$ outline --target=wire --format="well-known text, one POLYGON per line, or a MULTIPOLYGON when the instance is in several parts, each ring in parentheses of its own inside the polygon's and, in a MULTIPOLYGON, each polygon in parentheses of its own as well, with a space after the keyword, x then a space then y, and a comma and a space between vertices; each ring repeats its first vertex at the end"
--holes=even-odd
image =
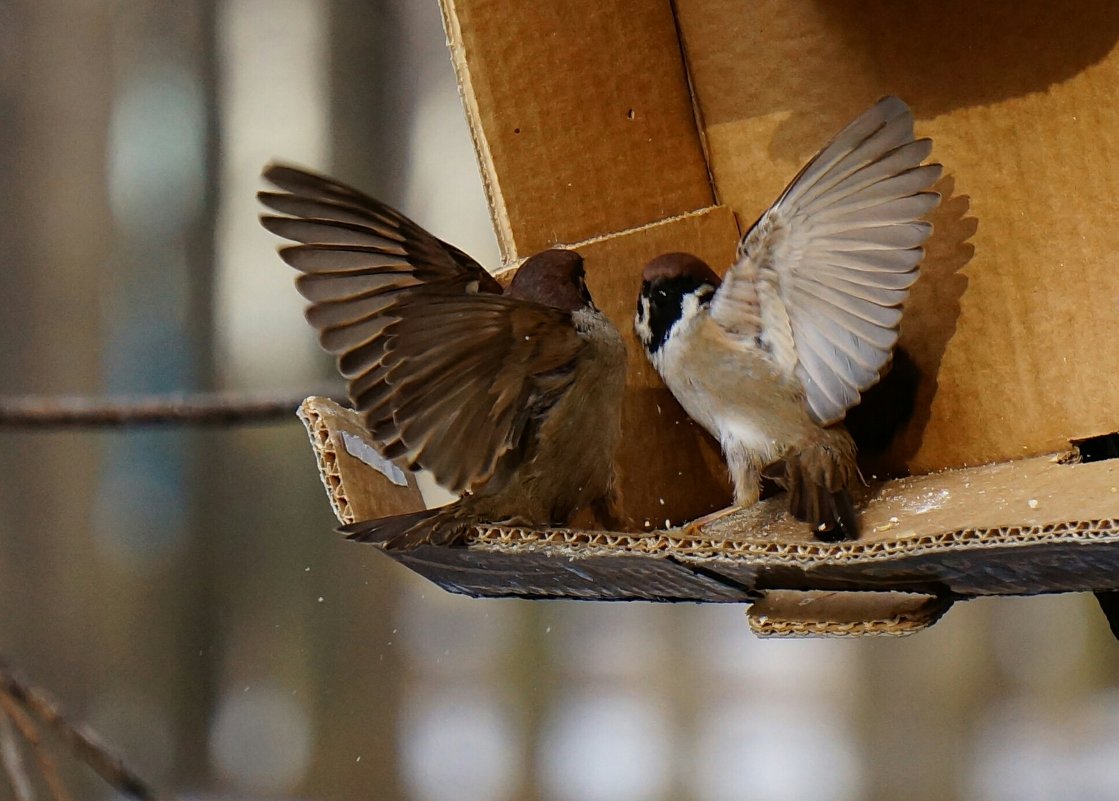
POLYGON ((239 395, 219 393, 128 396, 110 398, 33 396, 0 398, 0 428, 46 429, 51 428, 109 428, 162 425, 204 425, 221 426, 272 423, 294 421, 296 411, 308 393, 287 396, 269 395, 239 395))

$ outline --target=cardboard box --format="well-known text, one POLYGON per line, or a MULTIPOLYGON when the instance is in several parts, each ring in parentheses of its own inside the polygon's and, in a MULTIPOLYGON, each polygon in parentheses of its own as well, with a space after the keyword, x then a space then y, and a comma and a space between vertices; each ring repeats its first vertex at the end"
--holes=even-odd
MULTIPOLYGON (((631 317, 644 251, 636 242, 617 255, 597 240, 647 236, 640 228, 709 207, 730 208, 746 227, 763 212, 797 171, 839 128, 884 94, 898 94, 913 107, 919 135, 934 138, 934 157, 945 165, 942 206, 933 217, 935 231, 905 315, 901 342, 921 374, 916 413, 896 443, 888 463, 895 471, 924 472, 1060 451, 1071 441, 1119 430, 1119 381, 1111 378, 1119 349, 1112 329, 1119 310, 1119 233, 1119 161, 1112 154, 1119 137, 1119 52, 1114 51, 1119 15, 1103 1, 1057 9, 1038 3, 968 3, 958 0, 926 4, 695 0, 642 4, 566 2, 531 11, 494 0, 444 0, 448 32, 506 261, 514 261, 556 243, 597 245, 587 254, 593 289, 623 329, 631 317)), ((729 265, 734 236, 728 233, 701 242, 677 233, 673 249, 696 249, 720 270, 729 265)), ((657 386, 655 376, 635 358, 634 387, 657 386)))
MULTIPOLYGON (((568 575, 570 597, 633 597, 642 585, 666 599, 747 600, 759 590, 902 590, 928 596, 914 606, 880 594, 878 611, 853 614, 865 623, 904 619, 926 625, 943 612, 943 599, 975 595, 1118 588, 1119 496, 1113 462, 1082 464, 1052 456, 1071 452, 1075 441, 1119 431, 1119 339, 1113 329, 1119 314, 1119 157, 1119 13, 1105 0, 1056 7, 1039 2, 978 4, 957 0, 923 4, 694 0, 655 3, 567 2, 512 5, 505 0, 442 0, 447 33, 505 261, 509 265, 555 243, 575 247, 584 255, 595 300, 629 337, 630 367, 620 464, 627 513, 661 531, 647 537, 531 532, 514 535, 479 532, 477 542, 510 587, 517 569, 547 572, 551 557, 645 559, 602 574, 568 575), (731 520, 732 528, 712 534, 727 553, 674 539, 671 526, 726 504, 729 492, 717 446, 686 418, 640 353, 630 325, 642 264, 667 249, 693 251, 720 270, 730 265, 739 232, 765 210, 795 173, 841 126, 884 94, 898 94, 915 110, 918 134, 934 138, 933 157, 946 166, 933 235, 901 327, 906 364, 878 393, 893 408, 908 376, 911 414, 863 455, 868 475, 925 477, 875 484, 863 518, 868 534, 856 544, 814 544, 771 503, 731 520), (677 579, 691 589, 666 591, 677 579), (761 558, 781 551, 780 565, 761 558), (626 583, 626 569, 645 577, 626 583)), ((829 628, 783 611, 771 593, 768 626, 812 634, 829 628)), ((440 580, 431 554, 399 559, 440 580)), ((816 616, 839 632, 845 613, 835 607, 816 616)), ((559 573, 547 593, 534 585, 521 594, 562 594, 559 573)), ((463 591, 491 592, 480 579, 463 591)), ((805 597, 793 605, 827 606, 805 597)))

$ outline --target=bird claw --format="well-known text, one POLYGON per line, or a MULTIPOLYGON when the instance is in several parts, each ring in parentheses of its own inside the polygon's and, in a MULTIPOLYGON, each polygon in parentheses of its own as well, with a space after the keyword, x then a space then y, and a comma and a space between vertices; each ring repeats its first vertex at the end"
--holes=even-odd
POLYGON ((738 506, 730 506, 713 512, 691 521, 684 526, 684 531, 685 535, 695 538, 699 538, 707 534, 703 530, 709 525, 738 511, 738 506))

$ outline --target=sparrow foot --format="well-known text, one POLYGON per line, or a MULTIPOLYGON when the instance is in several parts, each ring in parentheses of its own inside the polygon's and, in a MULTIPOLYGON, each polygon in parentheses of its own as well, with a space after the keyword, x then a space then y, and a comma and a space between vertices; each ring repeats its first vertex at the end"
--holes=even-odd
POLYGON ((740 508, 736 506, 731 506, 713 512, 691 521, 684 526, 684 531, 686 535, 693 537, 701 537, 706 533, 702 530, 711 524, 732 514, 740 508))

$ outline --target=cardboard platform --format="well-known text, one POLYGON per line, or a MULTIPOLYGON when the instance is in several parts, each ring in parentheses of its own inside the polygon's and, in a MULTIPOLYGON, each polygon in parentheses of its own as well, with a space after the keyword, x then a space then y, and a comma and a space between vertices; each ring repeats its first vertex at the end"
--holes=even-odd
MULTIPOLYGON (((638 532, 480 527, 469 533, 465 547, 426 547, 407 552, 387 552, 396 560, 449 591, 472 596, 751 603, 750 624, 756 633, 770 636, 907 634, 934 623, 955 600, 985 595, 1015 595, 1119 589, 1119 462, 1077 464, 1058 457, 1039 457, 1012 464, 946 471, 933 475, 872 484, 868 489, 862 519, 865 536, 855 543, 825 544, 813 540, 804 526, 788 516, 779 497, 714 522, 692 535, 680 527, 638 532)), ((375 453, 358 417, 328 399, 308 398, 301 409, 330 500, 341 523, 424 508, 415 483, 398 484, 364 459, 375 453)))

